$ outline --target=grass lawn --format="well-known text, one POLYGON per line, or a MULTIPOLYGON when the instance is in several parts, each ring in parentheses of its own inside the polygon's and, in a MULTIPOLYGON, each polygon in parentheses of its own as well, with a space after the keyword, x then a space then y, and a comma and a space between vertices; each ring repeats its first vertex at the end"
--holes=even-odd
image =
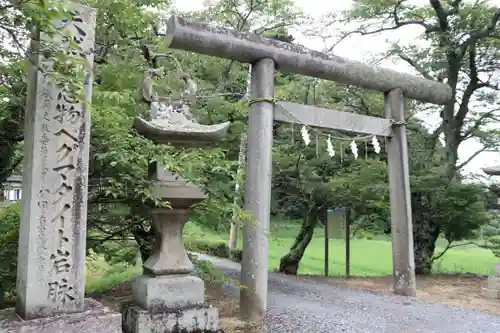
MULTIPOLYGON (((386 239, 373 240, 361 239, 352 239, 351 244, 351 274, 357 276, 379 276, 392 274, 392 248, 390 240, 386 239)), ((500 260, 493 255, 491 251, 474 246, 465 246, 451 249, 441 258, 434 263, 434 273, 470 273, 488 275, 494 273, 494 264, 500 260)), ((272 227, 270 234, 269 261, 269 269, 276 269, 279 265, 279 260, 289 249, 298 233, 299 225, 293 222, 288 224, 280 223, 272 227)), ((324 275, 324 233, 322 229, 317 229, 314 237, 307 249, 300 266, 299 274, 314 275, 324 275)), ((345 274, 345 240, 329 240, 329 275, 337 276, 345 274)), ((186 238, 198 238, 209 239, 214 241, 227 240, 228 232, 215 233, 201 228, 193 223, 187 223, 184 234, 186 238)), ((441 240, 438 244, 437 251, 441 252, 445 244, 441 240)))
MULTIPOLYGON (((392 257, 390 240, 382 240, 352 239, 351 244, 351 276, 383 276, 392 274, 392 257)), ((449 250, 442 258, 435 262, 434 273, 471 273, 483 275, 492 275, 494 271, 494 264, 500 260, 489 251, 473 246, 465 246, 449 250)), ((89 263, 87 271, 87 290, 93 292, 104 291, 119 283, 130 279, 141 272, 141 267, 125 266, 110 267, 103 259, 97 258, 89 263)), ((272 271, 279 266, 279 260, 288 250, 298 232, 299 225, 295 223, 280 224, 271 229, 270 236, 269 259, 269 267, 272 271)), ((317 228, 314 238, 308 247, 300 265, 299 274, 306 275, 324 275, 324 235, 323 230, 317 228)), ((342 276, 345 272, 345 240, 330 240, 329 246, 330 250, 329 256, 330 260, 329 271, 329 276, 342 276)), ((210 230, 206 230, 193 223, 188 223, 184 231, 184 239, 204 239, 216 242, 226 240, 228 232, 216 233, 210 230)), ((442 250, 443 245, 438 245, 438 251, 442 250)))

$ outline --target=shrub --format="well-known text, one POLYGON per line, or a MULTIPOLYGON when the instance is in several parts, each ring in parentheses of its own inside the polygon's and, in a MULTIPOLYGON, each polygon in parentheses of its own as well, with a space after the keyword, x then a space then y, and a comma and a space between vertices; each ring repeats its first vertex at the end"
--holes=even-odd
POLYGON ((230 256, 229 258, 234 261, 240 263, 242 259, 242 250, 240 249, 231 249, 230 252, 230 256))
POLYGON ((216 257, 227 258, 237 262, 241 262, 241 249, 233 249, 230 251, 226 242, 222 241, 212 242, 214 241, 194 240, 189 240, 185 242, 186 250, 194 252, 198 252, 214 256, 216 257))
POLYGON ((107 241, 95 247, 95 252, 103 256, 106 262, 111 266, 122 263, 127 263, 133 265, 136 263, 138 249, 135 241, 125 240, 127 241, 107 241))
POLYGON ((498 236, 493 236, 488 238, 486 247, 490 249, 496 257, 500 257, 500 235, 496 235, 498 236))
MULTIPOLYGON (((5 294, 7 298, 14 295, 17 273, 18 243, 20 216, 20 203, 13 203, 0 209, 0 262, 2 263, 0 266, 0 288, 5 294)), ((0 303, 3 301, 2 296, 0 291, 0 303)))

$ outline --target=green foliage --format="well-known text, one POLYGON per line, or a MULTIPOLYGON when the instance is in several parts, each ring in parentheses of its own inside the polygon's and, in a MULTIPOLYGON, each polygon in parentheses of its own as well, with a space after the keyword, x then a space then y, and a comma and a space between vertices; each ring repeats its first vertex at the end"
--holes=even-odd
POLYGON ((465 184, 456 182, 452 182, 445 188, 441 190, 438 196, 436 205, 433 211, 434 221, 442 227, 442 232, 445 238, 450 241, 456 241, 466 239, 472 236, 472 232, 478 229, 489 221, 489 216, 485 208, 483 187, 472 184, 465 184))
POLYGON ((484 245, 485 248, 489 249, 493 252, 495 256, 500 257, 500 217, 498 213, 491 213, 489 222, 483 226, 481 230, 481 235, 486 241, 484 245))
POLYGON ((500 235, 496 235, 498 236, 492 236, 487 239, 487 248, 488 248, 492 251, 495 256, 500 258, 500 235))
POLYGON ((242 254, 243 254, 241 249, 234 248, 229 250, 229 259, 230 259, 236 262, 241 262, 242 258, 242 254))
MULTIPOLYGON (((19 234, 20 212, 20 207, 19 203, 13 203, 1 208, 0 209, 0 262, 2 263, 0 266, 0 286, 3 290, 7 298, 12 297, 14 293, 17 275, 18 239, 19 234)), ((2 301, 0 296, 0 298, 0 304, 2 301)))
POLYGON ((223 241, 210 241, 199 239, 191 239, 185 242, 186 249, 189 251, 202 253, 211 255, 217 257, 224 258, 228 258, 233 260, 237 262, 241 262, 242 253, 241 249, 233 249, 229 250, 227 242, 223 241))
POLYGON ((119 242, 115 241, 108 241, 95 248, 95 251, 101 255, 107 263, 113 267, 125 263, 131 265, 136 263, 138 251, 137 244, 133 241, 123 241, 119 242))
POLYGON ((483 226, 481 232, 482 230, 482 236, 486 238, 500 235, 500 215, 497 213, 491 213, 488 223, 483 226))
POLYGON ((196 269, 197 276, 207 282, 228 282, 233 284, 237 286, 239 282, 235 280, 229 278, 227 274, 216 267, 212 262, 204 260, 199 260, 195 255, 190 255, 190 259, 193 263, 196 269))
POLYGON ((23 74, 26 70, 24 61, 16 61, 10 64, 0 65, 0 80, 5 83, 0 86, 0 187, 13 172, 15 170, 20 168, 23 156, 22 151, 24 113, 20 111, 20 105, 25 105, 25 96, 26 80, 23 74))
POLYGON ((434 130, 430 147, 436 147, 439 136, 443 135, 445 144, 444 148, 445 156, 444 162, 445 176, 449 178, 460 177, 460 170, 482 151, 498 149, 499 133, 493 124, 500 111, 498 107, 499 98, 497 82, 494 74, 497 70, 496 61, 500 55, 500 44, 496 37, 500 35, 500 27, 497 7, 489 2, 439 1, 416 4, 410 0, 396 1, 376 1, 363 0, 355 1, 353 6, 339 16, 333 16, 332 20, 351 23, 348 27, 356 26, 355 30, 343 31, 343 35, 351 34, 378 35, 411 26, 420 28, 421 34, 416 40, 412 39, 407 42, 395 42, 385 57, 403 61, 424 77, 446 83, 451 86, 454 95, 451 100, 460 102, 449 103, 443 107, 428 108, 417 104, 418 109, 432 112, 440 117, 440 123, 434 130), (460 164, 458 157, 458 148, 465 140, 475 140, 483 145, 476 154, 471 154, 472 158, 460 164), (483 80, 482 75, 489 78, 483 80))
MULTIPOLYGON (((92 5, 98 9, 97 45, 101 45, 95 69, 99 84, 94 85, 92 123, 91 178, 98 181, 89 198, 89 245, 98 251, 104 250, 108 259, 111 252, 99 246, 102 241, 112 240, 123 245, 131 236, 139 243, 141 251, 147 256, 152 239, 147 208, 151 203, 160 204, 149 190, 151 183, 147 178, 147 164, 155 160, 162 162, 169 171, 176 172, 201 187, 208 194, 208 199, 198 205, 191 219, 213 229, 223 229, 227 227, 232 214, 241 215, 241 209, 232 204, 235 179, 237 150, 234 143, 245 128, 246 107, 231 96, 216 96, 220 93, 241 93, 245 91, 247 72, 245 66, 234 64, 224 60, 188 54, 176 51, 171 52, 181 67, 169 59, 161 60, 159 65, 164 66, 169 75, 154 82, 159 94, 178 98, 183 87, 175 74, 181 70, 197 83, 201 96, 193 106, 193 112, 202 123, 211 124, 230 120, 232 124, 227 139, 215 149, 174 149, 168 146, 158 147, 135 133, 131 127, 134 116, 145 114, 146 106, 138 99, 139 83, 148 64, 141 55, 140 48, 145 45, 155 51, 162 51, 162 37, 155 36, 153 27, 160 18, 151 11, 146 13, 142 9, 143 3, 127 0, 120 1, 91 1, 92 5), (139 39, 123 37, 140 35, 139 39)), ((286 6, 279 6, 273 9, 271 4, 263 3, 248 9, 252 14, 228 18, 224 12, 229 4, 219 3, 210 12, 190 13, 198 18, 209 14, 213 22, 232 22, 244 30, 257 21, 266 28, 269 14, 283 22, 278 32, 282 35, 288 22, 294 20, 293 10, 286 6), (287 22, 280 19, 287 14, 287 22), (238 21, 246 16, 248 21, 238 21)), ((157 0, 149 5, 160 8, 169 5, 157 0)))
MULTIPOLYGON (((243 220, 247 217, 234 197, 240 135, 246 130, 247 105, 236 98, 246 92, 248 66, 217 58, 169 50, 180 65, 170 59, 159 60, 169 75, 154 81, 159 95, 178 98, 183 88, 177 74, 182 71, 197 83, 201 95, 192 106, 194 113, 204 125, 231 121, 228 137, 216 149, 175 149, 169 146, 158 146, 138 135, 132 128, 133 117, 146 114, 146 105, 139 99, 139 86, 144 70, 150 66, 139 51, 145 46, 156 52, 164 52, 163 37, 156 34, 158 24, 163 18, 153 11, 145 11, 144 7, 163 10, 169 9, 170 2, 161 0, 88 0, 84 2, 97 9, 95 76, 92 105, 88 246, 112 265, 133 262, 138 248, 147 258, 153 240, 148 209, 152 204, 169 206, 153 195, 147 175, 148 164, 158 160, 169 170, 198 185, 206 192, 209 198, 197 206, 191 220, 214 230, 227 231, 231 219, 243 220)), ((400 25, 416 24, 428 30, 415 45, 394 45, 390 54, 406 61, 424 76, 449 83, 454 87, 464 85, 463 96, 453 96, 461 103, 456 111, 453 105, 441 109, 442 126, 430 135, 421 123, 410 116, 407 121, 412 195, 415 231, 429 225, 435 235, 432 244, 442 234, 450 243, 466 238, 488 220, 483 203, 483 190, 479 187, 461 182, 457 157, 458 148, 462 141, 475 137, 490 150, 498 141, 498 133, 486 127, 496 116, 498 96, 491 93, 490 82, 481 83, 473 77, 479 72, 489 74, 494 70, 499 51, 497 23, 488 25, 493 17, 492 7, 484 3, 453 5, 442 2, 447 22, 443 22, 437 9, 430 6, 416 6, 405 0, 399 2, 362 0, 355 2, 341 20, 361 23, 358 33, 369 34, 373 31, 372 23, 382 23, 382 29, 392 30, 400 25), (468 110, 473 96, 482 107, 481 111, 468 110), (445 138, 445 146, 437 141, 442 133, 445 138)), ((304 146, 299 134, 300 126, 276 124, 273 154, 273 214, 302 219, 313 207, 319 211, 342 206, 352 208, 355 227, 361 233, 377 234, 387 230, 390 223, 386 152, 375 154, 370 144, 359 143, 359 160, 354 160, 348 148, 350 137, 341 131, 319 131, 318 145, 304 146), (332 140, 337 154, 333 159, 326 154, 326 135, 345 138, 332 140)), ((1 9, 0 36, 1 78, 0 97, 0 183, 21 166, 27 61, 24 52, 29 30, 35 25, 52 32, 51 19, 68 14, 52 1, 37 3, 10 1, 1 9), (20 48, 15 50, 5 47, 13 41, 20 48)), ((227 1, 208 2, 206 10, 185 15, 245 32, 251 30, 275 39, 291 41, 289 28, 304 21, 305 17, 289 0, 267 2, 227 1)), ((350 109, 357 114, 384 116, 384 102, 382 94, 296 75, 278 73, 276 97, 294 102, 350 109)), ((225 243, 188 240, 186 244, 189 249, 224 257, 241 257, 241 250, 230 254, 225 243)), ((57 80, 73 79, 75 93, 82 89, 72 66, 60 66, 64 58, 54 53, 58 71, 54 76, 57 80)), ((408 102, 409 113, 413 115, 423 109, 419 103, 408 102)), ((421 241, 422 235, 416 232, 414 236, 421 241)), ((491 221, 488 227, 495 228, 491 221)))

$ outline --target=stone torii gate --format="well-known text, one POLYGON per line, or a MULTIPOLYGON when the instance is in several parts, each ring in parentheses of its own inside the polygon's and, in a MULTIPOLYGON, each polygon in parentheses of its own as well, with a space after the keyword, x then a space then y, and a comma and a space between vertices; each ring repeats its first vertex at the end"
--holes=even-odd
POLYGON ((391 219, 393 254, 394 291, 398 294, 410 296, 415 295, 414 259, 408 163, 408 152, 404 120, 403 97, 438 104, 451 103, 452 92, 448 85, 387 69, 369 66, 365 64, 311 50, 301 46, 269 39, 250 33, 243 33, 197 22, 189 22, 173 15, 168 21, 165 42, 168 47, 252 64, 251 87, 252 94, 249 113, 247 166, 245 196, 245 209, 251 213, 256 222, 244 226, 244 234, 241 282, 245 287, 240 292, 240 309, 243 320, 258 321, 264 318, 267 302, 268 254, 268 232, 270 220, 273 121, 295 122, 274 103, 274 75, 276 70, 310 76, 379 91, 385 94, 387 120, 291 103, 286 104, 287 110, 302 122, 309 125, 379 135, 388 136, 389 179, 391 206, 391 219))

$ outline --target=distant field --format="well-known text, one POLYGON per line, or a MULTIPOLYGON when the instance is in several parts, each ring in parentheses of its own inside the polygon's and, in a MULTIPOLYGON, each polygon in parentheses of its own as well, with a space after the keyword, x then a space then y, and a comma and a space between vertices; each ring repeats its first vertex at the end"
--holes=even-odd
MULTIPOLYGON (((359 276, 369 276, 388 275, 392 273, 392 253, 390 240, 381 238, 377 240, 355 239, 351 240, 351 274, 359 276)), ((495 263, 499 261, 490 251, 473 246, 468 245, 449 250, 442 258, 435 262, 433 269, 437 273, 459 273, 492 274, 495 263)), ((270 231, 269 268, 276 269, 279 265, 280 258, 286 253, 293 242, 300 226, 296 223, 279 224, 270 231)), ((324 271, 324 234, 322 229, 317 229, 314 238, 307 249, 300 266, 299 274, 307 274, 322 275, 324 271)), ((345 271, 345 242, 341 240, 329 240, 329 256, 330 260, 329 269, 329 276, 343 275, 345 271)), ((186 238, 201 238, 215 240, 227 240, 227 233, 216 234, 205 230, 193 223, 187 223, 184 234, 186 238)), ((439 241, 437 251, 441 251, 446 242, 439 241)))
MULTIPOLYGON (((373 276, 390 275, 392 271, 391 241, 381 235, 380 239, 351 239, 351 276, 373 276)), ((470 245, 449 250, 433 267, 435 273, 471 273, 488 275, 493 274, 494 264, 500 260, 489 251, 470 245)), ((87 291, 103 291, 124 281, 128 280, 141 272, 141 267, 121 266, 120 265, 111 267, 101 258, 87 261, 87 291)), ((291 222, 275 224, 270 233, 269 267, 272 271, 278 267, 280 258, 287 252, 299 230, 299 224, 291 222)), ((314 238, 307 249, 299 269, 299 274, 318 275, 324 275, 324 234, 322 229, 317 229, 314 238)), ((329 276, 342 276, 345 272, 345 242, 341 240, 330 240, 329 246, 330 251, 329 276)), ((206 230, 193 223, 188 223, 184 231, 184 239, 201 239, 215 241, 227 240, 228 232, 215 233, 210 230, 206 230)), ((439 241, 437 250, 441 251, 446 242, 439 241)))

